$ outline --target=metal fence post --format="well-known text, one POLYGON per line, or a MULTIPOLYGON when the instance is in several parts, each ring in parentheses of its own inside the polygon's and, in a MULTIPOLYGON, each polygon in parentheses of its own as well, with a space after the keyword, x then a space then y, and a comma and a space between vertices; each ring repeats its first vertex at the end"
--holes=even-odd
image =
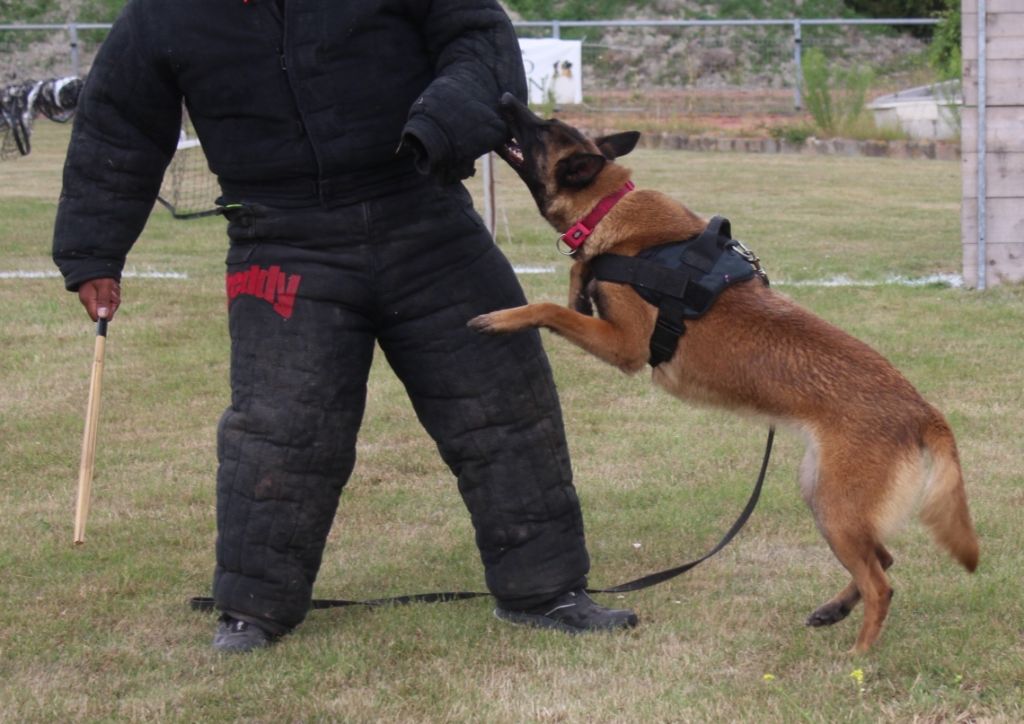
POLYGON ((79 45, 78 28, 76 23, 73 22, 68 24, 68 30, 70 41, 70 47, 72 75, 75 77, 80 77, 80 58, 79 45))
POLYGON ((496 239, 496 211, 495 188, 494 157, 494 153, 487 153, 482 157, 483 179, 483 205, 484 207, 483 218, 485 225, 492 238, 496 239))
POLYGON ((795 75, 794 94, 794 106, 796 110, 802 110, 802 84, 803 80, 802 67, 802 27, 800 19, 796 19, 793 24, 794 42, 794 71, 795 75))
POLYGON ((560 29, 561 25, 558 20, 553 20, 551 25, 552 39, 560 39, 560 29))
POLYGON ((987 13, 986 0, 977 0, 977 107, 976 111, 977 117, 977 233, 978 239, 976 288, 982 292, 987 288, 987 219, 986 208, 988 191, 986 166, 987 162, 987 46, 986 31, 987 13))

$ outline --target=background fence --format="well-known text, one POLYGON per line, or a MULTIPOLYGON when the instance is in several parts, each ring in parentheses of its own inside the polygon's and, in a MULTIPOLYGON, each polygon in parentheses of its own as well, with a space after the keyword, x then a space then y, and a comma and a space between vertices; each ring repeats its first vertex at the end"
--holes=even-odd
MULTIPOLYGON (((552 38, 580 41, 582 73, 583 103, 541 109, 542 114, 557 111, 564 120, 594 133, 627 128, 643 131, 645 139, 692 137, 697 144, 731 136, 773 136, 781 142, 793 140, 792 133, 808 135, 803 91, 804 67, 813 50, 826 59, 838 79, 847 73, 870 79, 870 96, 936 81, 927 60, 926 32, 936 19, 786 19, 766 20, 680 20, 516 21, 517 32, 524 38, 552 38)), ((7 85, 62 76, 84 77, 111 25, 98 23, 0 25, 0 68, 7 85)), ((186 216, 207 211, 217 193, 200 148, 193 142, 180 147, 160 196, 174 213, 186 216)))
MULTIPOLYGON (((836 67, 870 69, 874 79, 873 92, 882 93, 935 80, 927 64, 922 30, 938 22, 934 19, 788 19, 768 20, 619 20, 597 21, 518 21, 515 26, 522 37, 551 37, 583 41, 584 110, 606 114, 636 114, 651 122, 688 114, 715 113, 793 114, 804 107, 801 91, 803 57, 810 48, 820 48, 836 67)), ((84 75, 110 25, 81 23, 62 25, 0 25, 0 71, 7 82, 61 75, 84 75)))
POLYGON ((820 48, 833 62, 845 67, 866 67, 895 84, 910 72, 925 70, 923 42, 905 31, 935 24, 935 19, 819 19, 780 19, 772 20, 677 20, 539 21, 516 23, 521 35, 582 39, 584 51, 584 85, 593 93, 616 90, 685 89, 691 92, 724 89, 771 92, 779 100, 771 106, 779 112, 802 108, 803 53, 806 48, 820 48))

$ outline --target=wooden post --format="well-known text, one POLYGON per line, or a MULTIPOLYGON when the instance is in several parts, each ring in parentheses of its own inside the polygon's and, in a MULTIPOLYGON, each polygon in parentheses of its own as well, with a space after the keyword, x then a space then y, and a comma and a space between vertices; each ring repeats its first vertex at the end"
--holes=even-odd
POLYGON ((962 169, 963 191, 961 219, 964 281, 967 286, 980 287, 1024 281, 1024 135, 1021 131, 1024 114, 1024 0, 985 0, 984 48, 979 48, 978 0, 963 0, 962 11, 963 84, 962 135, 962 169), (984 70, 985 96, 979 96, 979 70, 984 70), (984 124, 984 135, 979 139, 979 120, 984 124), (979 275, 979 261, 984 264, 979 275), (983 174, 979 180, 979 165, 983 174))

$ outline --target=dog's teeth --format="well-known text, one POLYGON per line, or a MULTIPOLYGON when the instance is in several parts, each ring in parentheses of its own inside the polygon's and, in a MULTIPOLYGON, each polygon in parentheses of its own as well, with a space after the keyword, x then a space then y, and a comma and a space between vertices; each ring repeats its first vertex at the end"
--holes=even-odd
POLYGON ((517 168, 523 165, 525 160, 525 156, 522 149, 513 137, 505 143, 501 150, 502 157, 511 165, 517 168))

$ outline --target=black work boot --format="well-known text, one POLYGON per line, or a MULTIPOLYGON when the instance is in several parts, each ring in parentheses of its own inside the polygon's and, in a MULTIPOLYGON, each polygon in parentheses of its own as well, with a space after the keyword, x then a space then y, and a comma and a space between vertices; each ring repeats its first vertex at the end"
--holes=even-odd
POLYGON ((581 633, 595 631, 610 631, 635 627, 639 621, 636 614, 630 610, 604 608, 593 601, 583 588, 567 592, 541 605, 532 608, 520 610, 505 608, 499 605, 494 612, 497 618, 513 623, 557 630, 569 633, 581 633))
POLYGON ((266 648, 275 642, 277 638, 255 624, 236 619, 227 614, 221 614, 213 640, 213 648, 219 652, 244 653, 259 648, 266 648))

